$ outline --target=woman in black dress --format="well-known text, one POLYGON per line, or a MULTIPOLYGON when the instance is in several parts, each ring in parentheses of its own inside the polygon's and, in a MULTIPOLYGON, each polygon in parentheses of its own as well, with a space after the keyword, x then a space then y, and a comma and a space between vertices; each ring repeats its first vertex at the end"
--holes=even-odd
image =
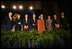
POLYGON ((15 26, 16 14, 13 16, 13 24, 12 31, 15 31, 15 26))
POLYGON ((16 14, 15 26, 15 30, 21 30, 21 25, 20 14, 16 14))
POLYGON ((56 14, 54 14, 53 24, 53 28, 54 28, 58 29, 60 26, 59 22, 57 18, 56 14))

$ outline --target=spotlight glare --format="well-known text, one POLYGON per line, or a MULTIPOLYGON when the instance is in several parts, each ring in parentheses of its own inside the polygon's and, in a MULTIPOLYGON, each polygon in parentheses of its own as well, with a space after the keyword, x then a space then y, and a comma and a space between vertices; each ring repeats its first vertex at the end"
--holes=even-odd
POLYGON ((3 6, 2 4, 1 8, 5 8, 4 4, 3 6))
POLYGON ((16 9, 16 7, 17 6, 13 5, 13 9, 16 9))
POLYGON ((31 6, 28 8, 31 10, 34 8, 31 6))
POLYGON ((23 8, 20 4, 19 9, 23 9, 23 8))

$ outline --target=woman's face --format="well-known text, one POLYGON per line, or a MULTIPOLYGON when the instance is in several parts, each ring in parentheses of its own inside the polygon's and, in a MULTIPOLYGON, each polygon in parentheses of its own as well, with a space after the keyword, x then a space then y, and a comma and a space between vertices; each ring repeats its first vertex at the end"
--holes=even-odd
POLYGON ((63 13, 62 11, 61 16, 64 16, 64 12, 63 13))
POLYGON ((50 19, 50 16, 48 16, 48 19, 50 19))
POLYGON ((18 18, 20 18, 20 15, 18 15, 18 18))
POLYGON ((54 15, 54 18, 56 18, 56 15, 54 15))
POLYGON ((42 19, 43 18, 43 14, 41 14, 42 19))

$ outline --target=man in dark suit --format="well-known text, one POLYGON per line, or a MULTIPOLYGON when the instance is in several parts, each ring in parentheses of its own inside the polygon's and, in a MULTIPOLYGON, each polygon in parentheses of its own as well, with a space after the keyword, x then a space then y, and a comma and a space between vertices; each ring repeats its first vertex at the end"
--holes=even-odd
POLYGON ((5 16, 4 23, 6 27, 5 26, 6 30, 11 30, 13 25, 13 23, 12 12, 9 12, 8 16, 6 18, 5 16))
POLYGON ((29 18, 28 20, 28 15, 26 13, 25 18, 23 21, 24 30, 29 30, 30 22, 29 18))
POLYGON ((33 14, 33 19, 32 17, 31 22, 32 28, 37 29, 37 21, 36 16, 37 15, 33 14))
POLYGON ((64 16, 64 12, 61 13, 60 22, 61 28, 68 29, 66 28, 70 25, 66 23, 68 23, 65 17, 64 16))

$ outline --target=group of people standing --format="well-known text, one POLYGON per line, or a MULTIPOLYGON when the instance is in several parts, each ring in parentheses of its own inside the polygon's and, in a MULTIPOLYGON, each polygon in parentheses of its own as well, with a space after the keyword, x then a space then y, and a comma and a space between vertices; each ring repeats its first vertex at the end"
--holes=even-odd
MULTIPOLYGON (((32 29, 32 28, 37 29, 37 19, 35 14, 33 14, 33 18, 31 19, 32 20, 28 19, 28 14, 25 15, 25 18, 22 18, 22 20, 20 14, 17 13, 12 16, 12 12, 9 12, 8 16, 6 18, 5 16, 4 23, 6 27, 6 30, 10 30, 14 31, 21 30, 23 31, 24 29, 26 31, 32 29), (30 29, 30 27, 31 27, 31 28, 30 29)), ((66 22, 66 20, 64 16, 64 12, 62 12, 60 18, 60 23, 59 21, 56 14, 53 15, 53 19, 52 20, 50 15, 48 15, 48 19, 46 21, 44 18, 42 13, 39 17, 40 20, 44 20, 45 24, 45 28, 49 30, 50 31, 54 29, 54 28, 58 29, 59 28, 64 28, 64 29, 68 26, 70 25, 66 22), (67 24, 66 25, 66 23, 67 23, 67 24)))

